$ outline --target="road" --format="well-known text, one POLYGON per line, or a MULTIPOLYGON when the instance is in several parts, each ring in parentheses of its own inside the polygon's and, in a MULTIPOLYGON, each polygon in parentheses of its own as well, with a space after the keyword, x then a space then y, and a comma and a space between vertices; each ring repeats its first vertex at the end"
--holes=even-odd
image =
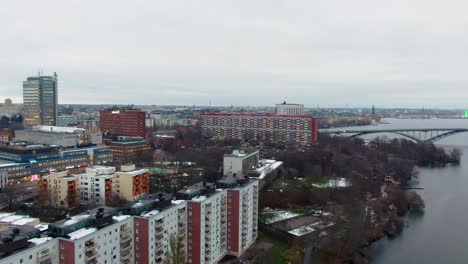
MULTIPOLYGON (((15 200, 15 204, 20 204, 23 202, 33 198, 37 196, 38 194, 38 186, 37 182, 28 182, 26 183, 22 183, 18 184, 10 185, 13 189, 15 200)), ((8 194, 4 192, 0 192, 0 208, 3 209, 7 208, 9 205, 9 194, 8 194)))

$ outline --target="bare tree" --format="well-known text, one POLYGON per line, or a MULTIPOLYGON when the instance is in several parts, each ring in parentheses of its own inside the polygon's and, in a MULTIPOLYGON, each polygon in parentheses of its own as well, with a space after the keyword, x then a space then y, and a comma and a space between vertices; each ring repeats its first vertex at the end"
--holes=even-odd
POLYGON ((16 185, 8 184, 3 188, 2 193, 6 196, 6 200, 8 204, 8 208, 11 209, 13 209, 17 203, 20 197, 20 192, 17 187, 16 189, 15 186, 16 185))
POLYGON ((174 233, 170 238, 169 242, 170 250, 168 257, 165 262, 167 264, 181 264, 185 263, 185 256, 182 243, 174 233))

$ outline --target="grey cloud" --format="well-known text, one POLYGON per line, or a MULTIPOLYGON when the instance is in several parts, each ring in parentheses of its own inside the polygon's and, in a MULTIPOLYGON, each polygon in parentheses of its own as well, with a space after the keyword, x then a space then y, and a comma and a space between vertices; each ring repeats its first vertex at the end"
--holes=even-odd
POLYGON ((467 1, 447 0, 378 1, 370 0, 285 1, 281 0, 237 1, 88 1, 29 1, 20 0, 3 3, 0 13, 0 51, 0 96, 21 98, 21 81, 41 68, 46 73, 58 72, 60 80, 60 102, 67 103, 204 104, 210 100, 218 104, 251 105, 271 105, 284 99, 312 106, 369 105, 400 107, 436 106, 462 108, 467 104, 461 99, 468 97, 466 73, 468 36, 465 32, 468 25, 467 1))

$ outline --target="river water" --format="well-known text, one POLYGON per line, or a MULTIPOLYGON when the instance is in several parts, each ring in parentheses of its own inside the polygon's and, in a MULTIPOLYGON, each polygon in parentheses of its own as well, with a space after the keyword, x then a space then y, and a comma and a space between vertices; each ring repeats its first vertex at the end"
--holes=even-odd
MULTIPOLYGON (((417 191, 425 201, 426 207, 424 216, 408 216, 406 220, 408 224, 402 234, 393 239, 384 239, 375 243, 370 247, 371 263, 386 264, 419 263, 431 264, 448 263, 468 263, 468 138, 468 132, 448 137, 436 142, 437 145, 449 148, 458 147, 463 153, 460 166, 449 166, 442 168, 418 168, 419 176, 413 185, 425 189, 417 191)), ((414 120, 386 119, 387 124, 375 126, 360 127, 361 129, 408 128, 468 128, 468 120, 458 119, 428 119, 414 120)))

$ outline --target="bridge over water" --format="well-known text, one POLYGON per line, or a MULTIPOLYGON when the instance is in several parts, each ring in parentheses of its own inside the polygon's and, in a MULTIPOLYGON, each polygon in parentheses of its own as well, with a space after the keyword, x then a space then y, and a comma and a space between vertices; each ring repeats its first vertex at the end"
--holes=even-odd
POLYGON ((431 141, 433 142, 453 135, 468 132, 468 128, 418 128, 416 129, 365 129, 361 130, 357 129, 345 129, 341 130, 335 129, 320 130, 320 133, 324 134, 335 135, 342 135, 348 137, 357 137, 365 135, 381 133, 391 133, 399 135, 413 140, 417 142, 431 141))

